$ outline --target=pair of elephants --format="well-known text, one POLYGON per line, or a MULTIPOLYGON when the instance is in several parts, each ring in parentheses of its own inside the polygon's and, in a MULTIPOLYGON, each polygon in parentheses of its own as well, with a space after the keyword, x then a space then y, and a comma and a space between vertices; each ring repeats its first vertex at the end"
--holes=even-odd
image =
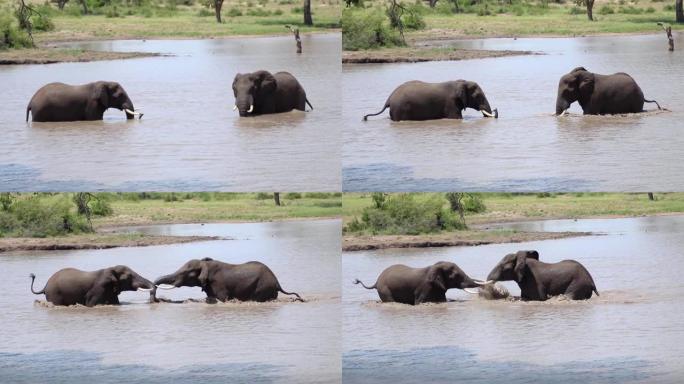
POLYGON ((297 293, 284 291, 274 273, 263 263, 253 261, 241 264, 231 264, 207 258, 190 260, 174 273, 160 277, 153 282, 144 278, 128 267, 120 265, 95 271, 83 271, 72 268, 62 269, 51 276, 42 290, 36 292, 33 287, 35 275, 31 274, 31 292, 38 295, 45 294, 47 301, 55 305, 65 306, 79 304, 91 307, 96 305, 119 304, 118 295, 125 291, 141 291, 150 292, 150 302, 157 302, 156 293, 157 288, 170 289, 177 287, 201 287, 206 294, 208 302, 234 300, 263 302, 277 299, 279 293, 296 296, 297 300, 304 301, 297 293), (171 286, 169 288, 159 287, 163 285, 171 286))
MULTIPOLYGON (((133 103, 124 88, 117 82, 98 81, 89 84, 73 86, 62 83, 50 83, 39 89, 31 99, 26 109, 26 122, 31 114, 34 122, 78 121, 87 120, 102 120, 104 112, 111 107, 125 112, 127 119, 132 119, 136 116, 142 117, 142 113, 136 112, 133 103)), ((236 74, 232 86, 235 99, 235 108, 242 117, 255 115, 288 112, 294 109, 305 111, 305 103, 313 109, 302 86, 294 76, 287 72, 278 72, 273 74, 263 69, 252 73, 236 74)))
MULTIPOLYGON (((463 110, 470 108, 480 111, 486 117, 498 117, 498 110, 492 110, 484 93, 477 83, 470 81, 458 80, 439 83, 427 83, 420 81, 409 81, 396 88, 388 98, 381 111, 363 116, 364 122, 368 117, 380 115, 389 107, 391 121, 409 120, 426 120, 447 118, 452 119, 461 119, 463 110)), ((590 72, 583 67, 578 67, 562 77, 559 82, 556 104, 556 115, 564 115, 572 103, 578 101, 585 115, 621 114, 642 112, 644 102, 655 103, 661 109, 657 101, 645 99, 642 91, 633 78, 625 73, 617 73, 610 75, 603 75, 590 72)))
POLYGON ((494 283, 501 281, 516 281, 521 291, 521 300, 544 301, 550 297, 564 295, 571 300, 585 300, 591 298, 593 292, 599 295, 592 277, 583 265, 573 260, 566 260, 556 263, 546 263, 539 260, 539 252, 532 250, 524 250, 506 255, 492 270, 485 281, 475 280, 470 277, 454 263, 442 261, 424 268, 413 268, 403 265, 392 265, 382 272, 373 286, 367 286, 357 278, 353 284, 360 284, 367 289, 376 289, 382 302, 395 302, 413 305, 431 302, 446 302, 446 290, 454 288, 465 290, 480 287, 480 295, 490 299, 505 298, 508 294, 507 289, 494 283))

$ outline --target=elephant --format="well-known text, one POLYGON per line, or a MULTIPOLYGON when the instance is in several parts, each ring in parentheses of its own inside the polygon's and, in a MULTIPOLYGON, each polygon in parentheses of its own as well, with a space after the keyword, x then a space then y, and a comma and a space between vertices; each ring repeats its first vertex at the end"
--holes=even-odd
POLYGON ((381 115, 389 107, 391 121, 414 120, 427 120, 447 118, 452 119, 462 119, 462 111, 468 108, 476 109, 481 112, 484 116, 498 118, 498 110, 492 110, 484 93, 477 83, 464 80, 458 80, 439 83, 428 83, 420 81, 409 81, 396 88, 391 94, 384 105, 382 110, 373 114, 368 114, 363 117, 364 122, 371 116, 381 115))
POLYGON ((476 294, 480 297, 487 300, 497 300, 509 298, 510 294, 506 287, 500 284, 494 283, 482 286, 475 290, 467 289, 463 290, 472 294, 476 294))
POLYGON ((152 282, 144 278, 127 266, 120 265, 112 267, 93 271, 83 271, 73 268, 67 268, 59 270, 49 278, 44 288, 40 291, 36 292, 33 287, 36 275, 30 273, 31 283, 31 292, 36 295, 45 294, 47 301, 55 305, 64 306, 79 304, 91 307, 96 305, 111 304, 119 304, 118 295, 124 291, 152 291, 155 287, 152 282))
POLYGON ((34 122, 83 121, 102 120, 104 112, 109 108, 116 108, 125 112, 127 119, 132 119, 136 116, 142 117, 141 113, 135 111, 134 106, 127 93, 118 82, 98 81, 91 83, 73 86, 62 83, 49 83, 38 90, 31 99, 26 109, 26 121, 28 122, 30 112, 34 122))
POLYGON ((360 284, 367 289, 376 289, 382 302, 395 302, 412 305, 416 305, 431 302, 446 302, 445 292, 452 287, 461 289, 478 287, 486 283, 471 278, 454 263, 441 261, 430 266, 422 268, 414 268, 399 264, 388 267, 381 273, 373 286, 367 286, 357 278, 353 284, 360 284))
POLYGON ((287 112, 294 109, 305 111, 305 103, 313 110, 302 86, 294 76, 287 72, 278 72, 274 74, 264 70, 244 74, 238 73, 235 77, 232 86, 235 99, 234 110, 238 109, 240 117, 287 112))
MULTIPOLYGON (((196 259, 190 260, 174 273, 160 277, 154 281, 155 286, 166 285, 171 285, 175 288, 184 286, 189 287, 201 287, 207 296, 207 301, 211 302, 216 299, 223 302, 234 299, 241 301, 252 301, 263 302, 277 299, 279 292, 288 295, 295 295, 299 301, 305 302, 298 293, 284 291, 275 275, 265 264, 255 261, 239 264, 229 264, 206 257, 200 260, 196 259)), ((151 301, 157 301, 155 289, 151 294, 151 301)))
POLYGON ((555 263, 546 263, 539 261, 539 253, 534 250, 522 250, 515 253, 507 254, 492 270, 486 279, 490 281, 515 281, 521 289, 521 299, 532 301, 544 301, 553 296, 563 295, 573 300, 585 300, 591 298, 593 292, 599 295, 592 277, 583 265, 573 260, 565 260, 555 263))
POLYGON ((583 67, 577 67, 567 74, 561 77, 558 86, 556 105, 556 114, 561 116, 565 114, 573 102, 578 101, 585 115, 594 115, 636 113, 643 111, 644 102, 655 103, 660 110, 660 105, 654 100, 646 100, 642 91, 633 78, 625 73, 617 73, 610 75, 602 75, 589 72, 583 67))

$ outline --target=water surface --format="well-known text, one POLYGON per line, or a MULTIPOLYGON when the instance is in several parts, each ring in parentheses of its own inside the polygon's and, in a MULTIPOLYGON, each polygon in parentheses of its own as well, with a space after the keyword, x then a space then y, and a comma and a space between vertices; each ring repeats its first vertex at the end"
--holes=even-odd
POLYGON ((4 292, 0 299, 0 376, 3 382, 117 383, 124 381, 161 383, 170 381, 219 383, 234 382, 340 382, 340 222, 336 220, 245 224, 218 224, 156 227, 160 233, 181 234, 212 234, 236 239, 150 247, 98 250, 22 252, 0 253, 0 268, 4 292), (173 272, 189 259, 207 257, 232 263, 259 260, 270 267, 285 290, 298 292, 309 302, 295 302, 281 294, 277 301, 265 303, 229 303, 207 304, 201 301, 205 296, 198 287, 159 291, 159 297, 180 301, 195 299, 181 304, 161 303, 148 305, 146 293, 126 292, 120 295, 122 306, 82 307, 52 307, 45 304, 43 295, 30 294, 28 273, 35 272, 37 290, 41 289, 51 274, 64 267, 93 270, 123 263, 149 279, 173 272))
POLYGON ((292 36, 245 39, 114 41, 72 43, 73 47, 98 50, 158 52, 173 56, 110 61, 40 65, 0 66, 0 84, 11 91, 0 94, 0 124, 4 137, 0 144, 0 182, 5 190, 56 190, 61 191, 92 190, 218 190, 245 191, 268 190, 340 190, 340 132, 339 128, 340 34, 302 35, 304 54, 296 55, 292 36), (109 109, 103 122, 25 123, 25 109, 32 95, 44 84, 57 81, 72 84, 81 84, 98 80, 118 81, 126 89, 136 108, 144 112, 143 120, 126 122, 123 112, 109 109), (242 119, 232 109, 234 102, 231 86, 235 73, 259 70, 290 71, 302 84, 315 110, 309 113, 294 111, 289 113, 242 119))
MULTIPOLYGON (((684 331, 681 326, 684 307, 684 285, 680 277, 684 269, 684 216, 605 220, 544 222, 543 230, 562 230, 596 231, 605 235, 516 244, 418 249, 401 249, 343 253, 343 378, 345 383, 429 382, 519 383, 542 382, 574 383, 578 382, 609 383, 643 382, 656 383, 678 383, 684 374, 684 331), (549 263, 571 258, 581 262, 591 273, 601 296, 585 301, 552 300, 545 302, 487 301, 458 290, 447 291, 448 303, 416 306, 379 303, 377 293, 352 284, 354 277, 372 285, 381 271, 389 265, 400 263, 416 267, 422 267, 443 260, 455 262, 473 278, 484 278, 504 255, 522 249, 537 249, 541 260, 549 263)), ((512 295, 520 296, 520 290, 514 282, 505 282, 512 295)), ((543 227, 538 223, 525 223, 526 229, 543 227)))
MULTIPOLYGON (((669 190, 684 188, 684 164, 680 160, 684 143, 682 128, 684 96, 673 85, 684 82, 684 51, 667 52, 664 34, 653 35, 568 38, 480 39, 439 43, 461 48, 527 50, 543 54, 474 60, 405 64, 343 65, 343 189, 349 191, 388 190, 398 191, 459 190, 495 191, 600 190, 636 191, 650 188, 669 190), (474 80, 480 84, 492 106, 499 109, 500 119, 484 119, 478 111, 467 110, 462 121, 446 120, 423 122, 391 122, 388 111, 363 123, 362 115, 379 111, 390 94, 398 85, 410 80, 437 82, 456 79, 474 80), (573 104, 570 117, 558 118, 554 116, 558 82, 561 76, 581 65, 593 72, 607 74, 623 71, 633 75, 648 99, 654 99, 673 112, 654 112, 625 116, 583 116, 578 103, 573 104)), ((684 45, 684 34, 675 34, 676 46, 684 45)), ((647 110, 655 109, 655 104, 644 104, 647 110)))

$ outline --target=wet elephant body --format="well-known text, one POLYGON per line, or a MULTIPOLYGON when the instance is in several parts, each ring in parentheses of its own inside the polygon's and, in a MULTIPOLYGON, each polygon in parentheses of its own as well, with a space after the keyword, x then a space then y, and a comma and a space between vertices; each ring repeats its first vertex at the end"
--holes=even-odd
POLYGON ((232 86, 235 99, 235 109, 238 109, 240 116, 249 116, 287 112, 296 109, 304 112, 307 104, 313 109, 307 98, 304 88, 294 76, 287 72, 279 72, 272 74, 267 71, 262 70, 251 73, 243 74, 238 73, 235 77, 232 86))
MULTIPOLYGON (((208 258, 196 259, 189 261, 174 273, 160 277, 153 284, 158 285, 171 285, 175 287, 201 287, 209 300, 227 301, 231 300, 264 302, 277 299, 279 292, 289 295, 295 295, 299 300, 304 301, 297 293, 284 291, 274 273, 264 264, 256 261, 252 261, 242 264, 230 264, 208 258)), ((153 292, 152 300, 156 301, 156 292, 153 292)))
POLYGON ((414 305, 431 302, 446 302, 445 294, 448 289, 455 288, 461 289, 478 287, 484 283, 473 280, 455 264, 443 261, 424 268, 414 268, 403 265, 394 265, 389 267, 382 272, 373 286, 367 286, 357 279, 353 283, 360 284, 367 289, 376 289, 380 298, 384 302, 397 302, 405 304, 414 305))
POLYGON ((547 263, 539 261, 539 255, 537 251, 518 251, 518 252, 506 255, 493 269, 488 276, 486 280, 495 281, 516 281, 521 291, 522 300, 539 301, 544 301, 551 297, 563 295, 572 300, 583 300, 591 298, 592 294, 598 292, 592 277, 584 266, 575 260, 565 260, 555 263, 547 263))
POLYGON ((34 122, 85 121, 102 120, 104 112, 110 108, 115 108, 125 112, 127 119, 133 119, 135 115, 141 115, 135 111, 133 103, 124 89, 118 82, 99 81, 82 85, 69 85, 62 83, 51 83, 44 86, 37 91, 29 102, 26 111, 26 121, 28 121, 30 113, 34 122))
POLYGON ((47 301, 55 305, 65 306, 79 304, 89 306, 108 304, 119 304, 118 295, 124 291, 152 291, 155 287, 153 283, 139 275, 128 267, 122 265, 93 271, 83 271, 73 268, 65 268, 52 275, 48 280, 44 288, 40 291, 34 291, 33 286, 35 275, 31 274, 31 291, 35 294, 45 294, 47 301))
POLYGON ((660 107, 656 101, 645 99, 643 92, 634 79, 626 73, 617 73, 610 75, 603 75, 590 72, 583 67, 578 67, 562 77, 559 82, 556 105, 556 115, 563 115, 575 100, 579 103, 585 115, 594 115, 636 113, 643 111, 644 102, 656 103, 660 107))
POLYGON ((367 120, 368 116, 375 116, 381 114, 388 108, 390 109, 390 117, 392 121, 413 120, 421 121, 446 118, 451 119, 462 119, 462 111, 469 107, 482 112, 487 117, 498 117, 498 111, 492 110, 484 93, 476 82, 461 80, 438 83, 430 83, 419 81, 409 81, 396 88, 389 97, 384 105, 382 110, 376 113, 365 115, 363 120, 367 120))

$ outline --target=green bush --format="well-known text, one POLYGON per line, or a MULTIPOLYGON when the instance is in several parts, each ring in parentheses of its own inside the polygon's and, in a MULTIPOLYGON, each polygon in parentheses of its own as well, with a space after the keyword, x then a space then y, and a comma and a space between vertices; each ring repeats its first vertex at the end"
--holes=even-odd
POLYGON ((631 6, 629 6, 625 7, 619 8, 618 12, 624 14, 642 14, 644 11, 644 9, 631 6))
POLYGON ((296 14, 303 14, 303 8, 301 7, 296 6, 291 9, 291 13, 296 14))
POLYGON ((327 199, 333 197, 341 197, 341 195, 337 196, 337 193, 314 192, 313 192, 308 192, 310 193, 305 193, 304 196, 305 198, 320 199, 327 199))
POLYGON ((237 8, 234 7, 230 9, 227 15, 230 17, 238 17, 243 16, 243 14, 241 10, 237 8))
POLYGON ((384 14, 379 10, 358 10, 344 9, 341 21, 343 33, 343 49, 348 50, 356 50, 373 49, 381 47, 403 46, 405 44, 396 30, 391 29, 384 14))
POLYGON ((277 10, 272 11, 272 14, 278 16, 283 15, 284 12, 280 9, 275 9, 277 10))
POLYGON ((568 13, 571 15, 575 15, 584 14, 585 12, 584 10, 576 6, 572 6, 569 10, 568 13))
POLYGON ((39 237, 56 236, 74 233, 92 232, 87 220, 83 217, 76 214, 73 203, 66 196, 58 199, 43 200, 39 195, 31 198, 16 201, 12 206, 11 210, 0 212, 0 234, 21 237, 39 237))
POLYGON ((464 211, 468 213, 481 213, 486 211, 486 207, 480 196, 476 194, 467 194, 463 199, 462 203, 464 207, 464 211))
POLYGON ((255 9, 248 9, 246 13, 246 15, 251 16, 262 17, 266 17, 271 15, 271 11, 265 10, 261 8, 257 8, 255 9))
POLYGON ((672 4, 668 4, 663 7, 664 12, 665 11, 670 12, 675 11, 675 6, 672 4))
POLYGON ((0 14, 0 50, 11 48, 27 48, 33 46, 32 42, 27 33, 19 28, 14 18, 8 13, 4 13, 4 10, 2 10, 4 14, 0 14))
POLYGON ((319 201, 321 202, 316 202, 312 205, 318 207, 325 208, 342 207, 342 202, 340 201, 319 201))
POLYGON ((260 192, 256 194, 256 200, 264 200, 273 199, 274 197, 272 193, 268 193, 260 192))
POLYGON ((297 192, 290 192, 292 193, 287 193, 285 196, 286 199, 294 200, 296 199, 300 199, 302 198, 302 194, 297 192))
POLYGON ((100 197, 90 204, 92 205, 90 207, 92 215, 99 216, 109 216, 113 214, 113 209, 105 197, 100 197))
POLYGON ((402 23, 406 29, 415 30, 420 30, 425 29, 426 25, 422 14, 424 11, 424 7, 418 4, 415 4, 407 8, 410 10, 402 16, 402 23))
POLYGON ((657 10, 653 7, 649 7, 644 11, 647 13, 655 13, 656 11, 657 10))
POLYGON ((615 12, 613 8, 611 6, 607 5, 603 5, 599 10, 598 13, 602 15, 614 14, 615 12))
POLYGON ((71 2, 66 4, 63 11, 66 15, 74 17, 78 17, 82 16, 82 6, 79 4, 75 2, 71 2))

